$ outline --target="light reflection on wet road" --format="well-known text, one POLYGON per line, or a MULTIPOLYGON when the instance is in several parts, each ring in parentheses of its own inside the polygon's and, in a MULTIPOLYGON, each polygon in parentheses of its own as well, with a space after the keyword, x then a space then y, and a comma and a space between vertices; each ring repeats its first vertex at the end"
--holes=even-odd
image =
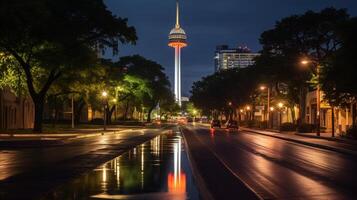
POLYGON ((223 130, 213 130, 203 127, 189 127, 192 133, 213 152, 237 175, 241 178, 261 196, 265 199, 354 199, 357 193, 357 183, 355 179, 357 175, 357 165, 356 158, 345 156, 341 154, 297 144, 274 138, 246 132, 227 132, 223 130))
POLYGON ((145 130, 129 130, 113 135, 107 135, 95 137, 86 138, 71 142, 71 143, 66 145, 47 148, 30 148, 2 150, 0 148, 0 181, 15 175, 37 169, 49 167, 64 160, 72 158, 76 156, 85 154, 108 147, 111 145, 119 143, 124 142, 133 138, 141 136, 145 130))
POLYGON ((166 199, 181 200, 188 199, 199 200, 198 193, 193 181, 192 174, 189 165, 188 159, 185 152, 181 135, 178 133, 171 132, 171 133, 161 135, 153 139, 106 163, 85 175, 57 189, 44 199, 86 199, 90 198, 97 199, 166 199))

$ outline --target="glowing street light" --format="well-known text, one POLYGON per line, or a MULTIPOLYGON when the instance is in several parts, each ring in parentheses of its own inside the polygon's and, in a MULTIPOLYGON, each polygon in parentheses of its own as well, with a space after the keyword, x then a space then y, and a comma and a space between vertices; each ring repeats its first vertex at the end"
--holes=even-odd
POLYGON ((274 111, 276 109, 274 107, 270 107, 270 111, 274 111))
POLYGON ((269 124, 270 116, 270 88, 263 85, 261 87, 260 85, 260 90, 263 91, 267 89, 267 114, 266 118, 268 126, 269 126, 270 122, 269 124))
POLYGON ((251 107, 250 106, 246 106, 246 110, 249 110, 247 111, 251 110, 251 107))
POLYGON ((104 129, 103 127, 104 131, 106 131, 106 127, 107 121, 106 122, 107 118, 106 110, 107 104, 107 99, 108 93, 105 91, 103 91, 101 95, 102 95, 104 108, 103 110, 104 112, 103 111, 103 115, 104 129))
POLYGON ((105 91, 102 92, 102 97, 105 98, 108 96, 108 93, 105 91))
POLYGON ((278 106, 279 108, 283 108, 284 104, 280 102, 279 101, 278 106))
POLYGON ((310 63, 308 60, 303 60, 302 59, 301 64, 306 65, 310 63))
POLYGON ((317 80, 316 95, 316 105, 317 109, 316 114, 316 132, 317 136, 320 136, 320 109, 321 111, 320 104, 321 100, 320 99, 320 87, 319 83, 320 75, 320 69, 321 67, 319 63, 318 62, 306 59, 303 59, 301 62, 302 65, 307 65, 311 63, 315 65, 316 67, 316 76, 317 80))

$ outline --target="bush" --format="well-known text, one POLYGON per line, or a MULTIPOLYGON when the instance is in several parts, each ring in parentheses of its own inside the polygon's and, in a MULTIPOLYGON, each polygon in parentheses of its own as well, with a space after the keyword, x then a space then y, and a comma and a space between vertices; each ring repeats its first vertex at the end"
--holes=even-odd
POLYGON ((259 124, 259 128, 263 129, 267 129, 268 127, 268 122, 266 121, 260 121, 259 124))
POLYGON ((247 122, 247 126, 250 128, 255 128, 259 127, 259 122, 258 122, 255 120, 250 120, 247 122))
POLYGON ((280 131, 296 131, 296 127, 297 128, 295 124, 287 122, 280 125, 280 131))
POLYGON ((357 139, 357 126, 354 126, 350 128, 346 131, 346 136, 350 138, 357 139))
POLYGON ((103 122, 105 121, 101 118, 96 118, 92 119, 91 123, 93 124, 97 124, 97 125, 105 123, 103 122))
POLYGON ((298 132, 301 133, 308 133, 315 132, 316 130, 316 126, 313 124, 302 124, 298 126, 298 132))

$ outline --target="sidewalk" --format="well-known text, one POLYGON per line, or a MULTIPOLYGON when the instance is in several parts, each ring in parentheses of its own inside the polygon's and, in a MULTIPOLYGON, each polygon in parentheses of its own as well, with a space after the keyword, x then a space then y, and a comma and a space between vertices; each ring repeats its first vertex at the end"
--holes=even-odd
POLYGON ((124 130, 127 130, 131 128, 109 128, 105 131, 99 128, 97 129, 70 129, 61 131, 61 133, 15 133, 0 133, 0 147, 37 147, 62 145, 67 143, 73 140, 86 138, 98 136, 103 135, 107 135, 116 134, 124 130))
POLYGON ((353 141, 348 141, 343 139, 328 137, 318 137, 311 134, 293 133, 295 132, 286 133, 282 133, 264 130, 251 129, 249 128, 241 127, 240 130, 242 130, 259 134, 289 141, 297 143, 327 150, 333 151, 347 155, 356 156, 357 156, 357 144, 353 141))

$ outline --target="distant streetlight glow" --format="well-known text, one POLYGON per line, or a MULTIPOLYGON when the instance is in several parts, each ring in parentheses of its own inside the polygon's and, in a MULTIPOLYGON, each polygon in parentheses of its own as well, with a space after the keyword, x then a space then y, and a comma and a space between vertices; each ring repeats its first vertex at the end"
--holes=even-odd
POLYGON ((105 91, 102 92, 102 97, 106 98, 108 95, 109 94, 105 91))
POLYGON ((252 107, 248 106, 247 105, 246 110, 250 110, 251 108, 252 107))
POLYGON ((278 102, 278 107, 281 108, 283 108, 284 104, 280 102, 279 104, 278 102))
POLYGON ((265 86, 261 86, 260 89, 261 91, 262 89, 262 91, 266 89, 266 87, 265 86))
POLYGON ((301 64, 305 65, 309 64, 309 60, 303 60, 302 59, 301 64))
POLYGON ((274 107, 270 107, 270 111, 274 111, 275 108, 274 107))

